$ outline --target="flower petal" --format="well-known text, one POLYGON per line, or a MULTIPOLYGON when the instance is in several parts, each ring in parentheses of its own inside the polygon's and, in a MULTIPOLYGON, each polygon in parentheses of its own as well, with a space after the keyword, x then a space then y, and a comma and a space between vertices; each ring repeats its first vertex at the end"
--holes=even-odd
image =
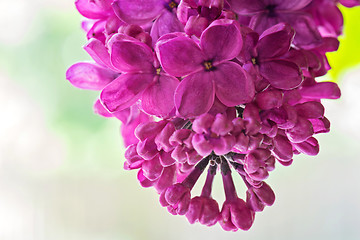
POLYGON ((93 38, 89 40, 87 44, 83 47, 86 52, 92 57, 95 62, 102 66, 107 67, 117 72, 118 70, 113 67, 110 61, 110 56, 107 49, 101 41, 97 39, 93 38))
POLYGON ((296 124, 293 128, 289 129, 286 130, 286 134, 289 140, 294 143, 298 143, 302 142, 306 140, 314 134, 313 126, 312 126, 311 122, 306 119, 302 117, 298 117, 298 120, 296 124))
POLYGON ((168 117, 174 108, 174 94, 175 90, 179 83, 179 80, 173 77, 164 75, 159 75, 158 80, 145 90, 142 97, 141 105, 145 112, 151 115, 155 115, 161 117, 168 117))
POLYGON ((340 3, 346 7, 351 7, 358 6, 360 5, 360 1, 358 0, 340 0, 340 3))
POLYGON ((110 50, 111 61, 114 67, 116 68, 121 72, 146 72, 148 73, 154 71, 153 63, 155 58, 153 53, 151 49, 145 44, 139 41, 130 41, 126 39, 111 41, 110 50))
POLYGON ((258 55, 257 52, 256 46, 258 42, 259 38, 259 37, 258 33, 247 27, 241 27, 241 32, 243 40, 243 46, 241 51, 238 57, 236 58, 243 64, 244 64, 251 61, 253 57, 258 55))
POLYGON ((212 72, 200 72, 191 75, 183 79, 180 83, 175 92, 175 104, 178 114, 183 117, 186 118, 202 115, 201 114, 208 112, 213 104, 215 95, 215 88, 213 80, 213 76, 212 72))
POLYGON ((294 12, 290 13, 285 13, 281 15, 281 21, 289 23, 295 30, 296 34, 293 42, 295 45, 305 49, 310 49, 316 47, 321 44, 322 38, 313 19, 310 15, 304 13, 298 12, 294 12))
POLYGON ((83 62, 81 62, 73 65, 67 70, 66 75, 66 79, 69 80, 72 85, 79 88, 91 90, 101 90, 109 83, 116 78, 119 74, 116 73, 108 69, 100 67, 95 64, 83 62))
POLYGON ((304 98, 321 99, 336 99, 340 98, 341 94, 340 90, 337 84, 332 82, 320 82, 310 86, 305 86, 300 89, 300 93, 304 98))
POLYGON ((265 4, 263 0, 240 0, 242 1, 236 0, 226 0, 235 12, 243 14, 250 13, 255 13, 260 11, 264 9, 265 8, 265 4))
POLYGON ((87 18, 94 19, 99 19, 107 17, 111 12, 111 4, 111 0, 96 1, 82 0, 75 0, 75 5, 80 14, 87 18))
POLYGON ((261 34, 267 29, 279 23, 280 21, 278 16, 273 17, 269 17, 267 13, 265 12, 261 13, 260 13, 253 16, 252 17, 249 24, 249 27, 258 33, 261 34))
POLYGON ((298 1, 290 0, 276 0, 271 2, 276 2, 274 3, 278 5, 277 6, 276 8, 280 10, 289 10, 293 11, 301 9, 307 6, 312 0, 296 0, 298 1))
POLYGON ((300 85, 303 80, 301 70, 295 63, 285 60, 274 59, 276 60, 273 60, 259 63, 259 69, 260 73, 264 78, 268 80, 273 87, 281 89, 288 90, 292 89, 300 85))
POLYGON ((217 20, 212 23, 202 34, 200 40, 200 45, 208 60, 219 61, 226 60, 230 60, 236 57, 240 53, 242 46, 242 37, 240 31, 233 21, 229 20, 217 20))
POLYGON ((151 35, 153 42, 155 42, 162 36, 169 33, 178 32, 182 32, 184 31, 184 27, 177 18, 175 14, 169 11, 164 11, 160 16, 158 19, 156 19, 151 29, 150 35, 151 35))
POLYGON ((99 99, 97 99, 93 106, 94 113, 100 115, 100 116, 108 118, 113 117, 113 114, 112 114, 105 108, 104 107, 101 103, 99 99))
POLYGON ((295 35, 294 29, 288 24, 280 23, 264 31, 261 35, 257 46, 258 52, 258 58, 272 58, 281 56, 288 52, 293 39, 295 35))
POLYGON ((170 34, 171 38, 166 41, 166 35, 160 39, 156 45, 156 51, 162 66, 165 71, 169 74, 173 76, 178 77, 185 76, 193 72, 198 71, 202 69, 202 63, 204 60, 204 56, 201 50, 197 44, 191 39, 186 37, 181 36, 177 37, 173 37, 173 34, 170 34))
POLYGON ((313 101, 308 101, 310 102, 306 102, 299 104, 295 105, 295 108, 298 113, 298 115, 304 117, 308 119, 315 119, 324 117, 324 112, 325 110, 323 105, 319 102, 313 101))
POLYGON ((91 28, 87 33, 87 38, 88 40, 92 38, 96 38, 97 39, 103 43, 105 43, 106 39, 106 37, 104 33, 106 21, 104 20, 100 20, 96 22, 95 22, 91 28))
POLYGON ((255 92, 253 83, 251 79, 247 77, 246 73, 241 67, 241 66, 233 62, 226 62, 216 66, 214 73, 214 80, 216 87, 216 95, 219 100, 225 105, 229 107, 249 102, 253 99, 255 92))
POLYGON ((161 0, 117 0, 112 4, 113 8, 116 15, 125 22, 132 24, 136 24, 141 25, 150 22, 156 18, 161 12, 164 8, 161 0))
POLYGON ((190 35, 188 36, 194 35, 199 38, 204 30, 208 27, 209 23, 209 21, 207 18, 199 16, 200 15, 193 15, 195 16, 190 16, 186 23, 184 30, 186 34, 190 35))
POLYGON ((153 79, 153 74, 134 74, 128 73, 130 74, 124 74, 119 77, 106 86, 101 93, 100 97, 101 101, 106 108, 111 112, 119 111, 131 106, 138 100, 143 92, 149 85, 153 79))

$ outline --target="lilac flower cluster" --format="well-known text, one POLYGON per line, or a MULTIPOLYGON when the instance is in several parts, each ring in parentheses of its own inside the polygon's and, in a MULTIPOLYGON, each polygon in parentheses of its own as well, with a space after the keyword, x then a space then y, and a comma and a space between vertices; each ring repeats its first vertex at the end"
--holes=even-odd
POLYGON ((75 4, 79 12, 86 18, 81 26, 87 33, 88 43, 83 47, 95 61, 76 63, 67 70, 66 77, 75 87, 101 91, 99 99, 94 104, 95 113, 105 117, 117 117, 122 123, 122 133, 126 147, 124 168, 128 170, 138 169, 138 181, 144 187, 154 187, 160 196, 160 203, 175 215, 185 215, 191 224, 197 222, 207 226, 219 223, 225 231, 247 230, 252 226, 256 212, 262 212, 265 206, 271 206, 275 199, 274 191, 265 182, 277 162, 285 166, 291 165, 295 154, 317 155, 319 151, 319 145, 314 134, 329 132, 330 123, 325 116, 321 99, 336 99, 340 97, 340 90, 334 82, 318 82, 316 78, 325 75, 330 68, 326 56, 327 52, 336 51, 339 43, 337 38, 342 32, 343 20, 338 4, 350 7, 360 5, 360 0, 134 0, 77 0, 75 4), (215 175, 219 172, 222 178, 225 197, 221 209, 217 200, 212 197, 212 186, 215 175), (233 179, 233 173, 242 177, 246 191, 246 199, 239 199, 233 179), (200 195, 194 196, 192 189, 206 169, 207 175, 200 195))

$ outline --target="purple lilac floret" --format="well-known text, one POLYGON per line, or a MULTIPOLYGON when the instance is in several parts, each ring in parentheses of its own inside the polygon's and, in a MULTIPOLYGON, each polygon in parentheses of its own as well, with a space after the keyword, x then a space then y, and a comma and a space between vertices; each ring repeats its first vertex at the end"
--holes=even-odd
POLYGON ((67 70, 66 77, 73 86, 83 89, 100 91, 93 107, 95 113, 106 118, 115 117, 122 122, 121 133, 126 147, 124 169, 138 171, 137 179, 143 188, 154 187, 159 195, 160 203, 173 215, 185 215, 191 224, 197 222, 208 227, 219 223, 225 231, 247 230, 251 228, 256 214, 275 202, 275 193, 265 181, 274 169, 277 162, 285 166, 291 165, 296 154, 317 155, 320 149, 315 134, 330 132, 330 122, 324 115, 325 111, 321 99, 336 99, 341 96, 337 83, 318 81, 318 77, 325 75, 331 69, 325 53, 336 51, 339 45, 338 37, 342 34, 343 18, 337 4, 352 7, 360 5, 358 0, 206 0, 77 0, 74 5, 85 18, 82 24, 88 40, 84 47, 94 61, 76 63, 67 70), (226 200, 222 203, 212 197, 212 185, 216 176, 221 176, 226 200), (193 188, 206 173, 206 177, 201 193, 195 193, 193 188), (232 180, 238 174, 244 183, 240 186, 232 180), (237 193, 240 189, 246 192, 246 199, 241 199, 237 193))

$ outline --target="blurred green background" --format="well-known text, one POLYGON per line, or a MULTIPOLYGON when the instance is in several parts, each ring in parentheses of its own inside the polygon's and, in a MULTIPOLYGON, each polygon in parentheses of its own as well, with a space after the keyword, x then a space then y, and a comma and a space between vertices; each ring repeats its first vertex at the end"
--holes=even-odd
MULTIPOLYGON (((337 101, 325 101, 327 117, 332 121, 332 133, 318 136, 321 146, 321 153, 316 157, 298 156, 291 167, 286 168, 279 165, 267 181, 278 195, 275 204, 256 216, 254 226, 249 232, 227 233, 218 226, 209 228, 198 225, 189 225, 185 217, 171 216, 158 202, 158 197, 154 190, 141 188, 137 182, 135 173, 122 170, 124 150, 119 132, 119 122, 114 119, 105 119, 93 114, 92 109, 97 93, 74 88, 65 79, 65 71, 73 63, 90 59, 81 47, 86 43, 85 35, 80 29, 81 16, 77 12, 72 1, 15 0, 11 1, 0 0, 0 27, 3 31, 0 35, 0 98, 3 106, 0 121, 0 240, 57 240, 174 239, 266 239, 270 240, 295 239, 344 239, 355 240, 360 239, 360 189, 358 175, 360 164, 358 152, 360 139, 360 108, 358 102, 360 87, 360 27, 359 22, 360 8, 342 9, 345 19, 345 34, 341 38, 341 45, 338 52, 329 54, 332 71, 323 79, 338 81, 344 95, 337 101)), ((221 182, 217 181, 216 188, 221 193, 221 182)))

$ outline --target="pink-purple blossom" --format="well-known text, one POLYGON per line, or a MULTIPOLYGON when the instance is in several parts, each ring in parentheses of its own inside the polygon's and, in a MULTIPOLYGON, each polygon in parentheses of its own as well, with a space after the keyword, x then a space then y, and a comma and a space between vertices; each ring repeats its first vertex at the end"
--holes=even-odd
POLYGON ((219 20, 210 25, 201 35, 199 45, 193 40, 184 36, 166 35, 159 39, 156 48, 160 62, 164 70, 169 74, 176 77, 184 77, 175 91, 175 104, 178 114, 183 117, 193 117, 209 111, 214 102, 215 96, 226 106, 231 107, 251 101, 254 95, 254 88, 253 83, 239 64, 229 61, 235 58, 240 52, 242 45, 242 39, 239 29, 233 21, 227 21, 219 20))
POLYGON ((219 223, 225 231, 249 230, 254 223, 255 214, 274 204, 276 194, 265 181, 278 164, 289 167, 300 153, 312 156, 319 154, 319 144, 315 134, 330 132, 330 121, 326 118, 322 99, 338 99, 342 93, 336 83, 319 81, 318 77, 326 74, 331 68, 325 53, 336 51, 339 46, 338 36, 342 33, 343 18, 338 6, 354 7, 360 5, 359 0, 225 0, 77 0, 74 5, 85 19, 82 24, 88 40, 84 48, 93 61, 76 63, 67 70, 66 79, 77 88, 99 91, 99 97, 93 105, 94 113, 107 118, 114 117, 122 122, 121 133, 126 147, 124 169, 137 171, 137 179, 142 187, 153 187, 159 195, 160 204, 172 214, 185 216, 191 224, 199 223, 208 227, 219 223), (213 182, 216 177, 222 178, 225 201, 220 201, 213 196, 213 182), (234 183, 233 178, 237 174, 245 185, 246 199, 241 199, 237 193, 244 187, 234 183), (202 191, 197 193, 194 186, 202 183, 202 191), (207 174, 203 184, 201 176, 207 174))

